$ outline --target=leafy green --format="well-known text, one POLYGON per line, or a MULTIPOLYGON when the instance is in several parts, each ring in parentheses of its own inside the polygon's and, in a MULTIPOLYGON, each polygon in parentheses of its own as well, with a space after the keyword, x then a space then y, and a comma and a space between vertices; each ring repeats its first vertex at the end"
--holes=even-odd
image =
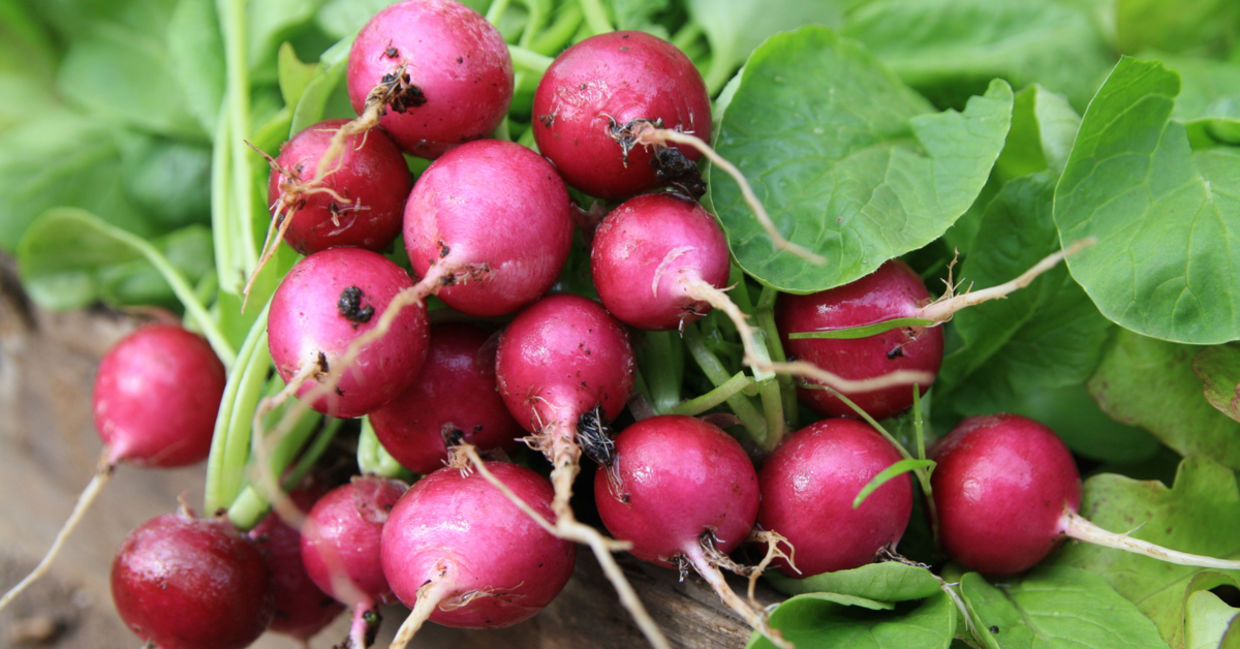
POLYGON ((1232 343, 1227 345, 1213 347, 1202 350, 1194 358, 1192 364, 1194 373, 1201 379, 1205 386, 1204 394, 1209 403, 1231 418, 1240 421, 1240 344, 1232 343))
POLYGON ((1195 348, 1144 337, 1128 332, 1121 332, 1107 350, 1096 373, 1088 382, 1088 388, 1105 412, 1118 421, 1147 429, 1163 443, 1182 454, 1206 454, 1229 467, 1240 468, 1240 422, 1230 419, 1210 405, 1203 396, 1201 381, 1192 373, 1195 348))
MULTIPOLYGON (((945 649, 950 646, 955 631, 957 616, 951 598, 945 593, 939 592, 925 599, 886 604, 852 596, 816 593, 793 596, 781 604, 770 615, 770 625, 781 631, 785 639, 802 649, 820 649, 834 647, 853 649, 945 649)), ((747 649, 769 649, 775 645, 756 632, 747 645, 747 649)))
POLYGON ((1081 570, 1058 566, 1039 569, 1017 581, 992 585, 976 573, 968 573, 961 578, 960 592, 971 614, 976 617, 977 631, 986 646, 992 649, 1066 649, 1076 647, 1084 649, 1167 649, 1167 643, 1159 636, 1158 629, 1134 605, 1115 592, 1102 578, 1081 570))
POLYGON ((1218 56, 1226 53, 1237 40, 1236 24, 1240 24, 1240 5, 1228 0, 1197 0, 1185 3, 1169 3, 1158 0, 1118 0, 1115 4, 1115 32, 1117 45, 1122 52, 1139 53, 1150 50, 1218 56))
POLYGON ((1240 645, 1240 609, 1231 607, 1212 592, 1204 590, 1194 591, 1189 597, 1186 609, 1185 649, 1234 649, 1240 645))
POLYGON ((884 561, 864 565, 853 569, 822 573, 801 579, 787 577, 775 572, 766 573, 765 578, 781 591, 791 594, 834 593, 855 596, 881 602, 898 602, 932 597, 942 589, 942 583, 927 568, 894 561, 884 561))
POLYGON ((823 27, 808 27, 772 37, 752 53, 718 130, 716 149, 748 177, 779 232, 828 259, 826 267, 815 267, 790 254, 775 251, 732 180, 712 167, 709 173, 709 198, 726 230, 737 262, 760 282, 788 292, 806 293, 833 287, 868 274, 886 260, 922 246, 940 236, 977 196, 1002 146, 1011 117, 1012 93, 1006 83, 995 82, 984 96, 972 98, 964 112, 933 113, 929 105, 901 83, 860 46, 823 27))
MULTIPOLYGON (((1101 527, 1182 551, 1224 558, 1240 558, 1240 493, 1235 472, 1203 456, 1193 455, 1183 460, 1171 489, 1156 481, 1138 481, 1116 474, 1100 474, 1087 479, 1080 513, 1101 527)), ((1163 637, 1174 647, 1184 646, 1186 603, 1193 592, 1223 585, 1240 585, 1240 572, 1225 572, 1165 563, 1139 555, 1081 543, 1072 543, 1051 558, 1053 565, 1075 567, 1093 572, 1107 581, 1119 593, 1137 605, 1157 626, 1163 637)))
POLYGON ((1240 150, 1217 148, 1192 152, 1183 125, 1169 119, 1179 87, 1179 76, 1158 63, 1125 58, 1115 68, 1084 115, 1076 143, 1055 194, 1054 216, 1064 245, 1092 236, 1099 244, 1067 260, 1072 273, 1106 317, 1128 329, 1149 336, 1190 343, 1215 343, 1240 338, 1240 196, 1233 189, 1240 185, 1240 150))

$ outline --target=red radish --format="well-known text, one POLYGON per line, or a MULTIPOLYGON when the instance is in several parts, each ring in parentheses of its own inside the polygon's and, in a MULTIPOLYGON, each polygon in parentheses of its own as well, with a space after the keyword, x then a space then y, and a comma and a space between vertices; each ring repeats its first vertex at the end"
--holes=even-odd
POLYGON ((782 534, 794 548, 796 569, 781 560, 776 564, 786 575, 803 577, 824 572, 854 568, 871 562, 883 548, 894 546, 902 536, 910 519, 913 501, 911 481, 907 474, 896 476, 871 493, 858 508, 852 507, 855 497, 876 475, 902 459, 900 452, 868 424, 849 418, 833 418, 819 421, 798 431, 785 440, 766 461, 759 475, 763 500, 757 521, 762 528, 782 534))
POLYGON ((700 318, 709 311, 713 302, 725 298, 720 290, 727 282, 730 264, 726 237, 714 217, 694 201, 671 194, 646 194, 626 201, 607 215, 595 231, 591 253, 591 271, 601 302, 616 318, 634 327, 650 330, 677 329, 700 318))
POLYGON ((349 634, 353 649, 363 649, 369 645, 378 624, 376 607, 391 600, 392 591, 385 577, 380 559, 380 541, 383 528, 392 508, 407 488, 401 481, 376 477, 360 477, 331 491, 317 501, 309 513, 302 531, 301 554, 306 572, 319 589, 353 608, 353 623, 349 634))
MULTIPOLYGON (((943 352, 943 331, 938 327, 906 326, 864 338, 846 339, 789 339, 787 334, 850 328, 901 318, 915 317, 932 299, 917 273, 901 260, 889 260, 873 273, 846 285, 807 295, 781 294, 776 307, 777 326, 783 337, 784 351, 789 357, 805 361, 847 379, 864 380, 910 370, 925 374, 918 388, 923 394, 929 388, 941 364, 943 352)), ((880 420, 899 413, 912 406, 913 388, 911 382, 863 392, 840 390, 870 416, 880 420)), ((833 416, 856 415, 853 410, 828 390, 802 387, 797 393, 804 403, 820 413, 833 416)))
POLYGON ((111 576, 112 596, 119 614, 132 631, 150 645, 166 649, 237 649, 247 646, 261 635, 273 617, 274 599, 268 569, 257 547, 238 533, 226 519, 198 520, 185 510, 146 521, 126 537, 113 562, 111 576))
POLYGON ((1081 488, 1079 474, 1068 448, 1051 429, 1029 418, 1007 414, 968 417, 932 447, 931 458, 938 462, 931 476, 943 550, 967 568, 995 577, 1019 574, 1034 566, 1067 537, 1145 555, 1170 563, 1240 571, 1240 561, 1191 554, 1165 548, 1139 539, 1102 529, 1079 515, 1081 488))
POLYGON ((633 543, 629 552, 646 561, 667 567, 692 567, 713 587, 721 599, 753 626, 780 643, 780 637, 771 631, 761 610, 743 600, 726 584, 719 565, 736 566, 725 556, 747 539, 754 525, 760 502, 758 480, 753 464, 739 443, 719 428, 702 420, 680 415, 664 415, 644 419, 626 428, 615 439, 613 465, 595 474, 595 501, 604 525, 616 538, 633 543))
POLYGON ((225 368, 205 339, 175 324, 146 324, 127 336, 111 348, 101 361, 94 385, 93 412, 96 430, 104 444, 97 471, 80 496, 73 510, 45 556, 32 572, 0 598, 0 609, 46 572, 68 536, 121 462, 147 467, 178 467, 205 460, 210 450, 216 416, 226 383, 225 368))
MULTIPOLYGON (((275 601, 274 616, 268 629, 305 641, 327 626, 343 609, 342 605, 318 588, 308 574, 301 557, 301 532, 282 520, 273 510, 247 533, 262 553, 272 575, 275 601)), ((312 507, 315 492, 300 490, 289 494, 294 503, 304 511, 312 507)))
MULTIPOLYGON (((629 133, 635 123, 655 123, 672 130, 687 132, 709 142, 712 124, 710 101, 704 82, 693 62, 671 43, 644 32, 620 31, 595 35, 572 46, 559 55, 545 73, 536 90, 533 103, 534 133, 539 150, 551 160, 569 184, 593 196, 610 199, 623 199, 667 183, 656 172, 656 151, 644 146, 635 146, 629 133)), ((696 161, 700 155, 695 149, 685 149, 679 160, 696 161)))
POLYGON ((462 323, 446 323, 431 327, 428 356, 418 380, 407 390, 389 404, 373 411, 368 416, 381 445, 402 465, 417 474, 427 474, 443 466, 447 458, 444 436, 446 432, 459 431, 467 442, 482 449, 502 448, 511 452, 516 446, 516 437, 523 431, 506 408, 497 390, 495 375, 496 339, 483 327, 462 323))
POLYGON ((415 381, 425 357, 428 327, 424 307, 420 301, 400 311, 387 334, 367 343, 350 360, 351 348, 359 338, 376 328, 380 315, 397 295, 414 286, 406 271, 376 252, 355 248, 332 248, 313 254, 297 263, 284 279, 272 298, 268 322, 269 349, 280 376, 303 398, 309 398, 312 390, 317 392, 311 407, 327 415, 348 418, 362 415, 394 398, 415 381), (331 385, 335 393, 323 394, 322 385, 331 385))
POLYGON ((459 269, 486 269, 480 278, 438 288, 438 297, 453 308, 478 317, 511 313, 539 298, 552 286, 568 257, 572 242, 573 216, 566 188, 549 163, 526 147, 504 140, 481 140, 462 145, 435 161, 419 178, 407 202, 404 219, 404 241, 413 270, 424 279, 459 269))
MULTIPOLYGON (((450 466, 439 469, 415 483, 397 503, 383 529, 381 554, 384 572, 398 599, 413 610, 391 645, 403 648, 426 619, 448 626, 466 628, 498 628, 515 624, 536 614, 559 593, 571 575, 575 559, 575 545, 556 538, 482 475, 450 466)), ((502 462, 485 462, 482 467, 545 522, 551 515, 552 488, 545 478, 526 468, 502 462)))
POLYGON ((364 129, 378 123, 406 152, 419 157, 435 158, 456 144, 490 135, 505 117, 513 94, 513 68, 507 45, 498 30, 472 8, 453 0, 403 0, 380 11, 361 29, 350 50, 347 77, 348 93, 364 129))
POLYGON ((329 174, 321 176, 316 174, 319 161, 328 148, 333 135, 347 120, 333 119, 310 126, 282 145, 269 176, 268 199, 274 213, 274 222, 284 229, 283 240, 300 253, 308 254, 337 245, 356 246, 378 251, 387 247, 400 232, 404 204, 412 185, 412 177, 403 155, 387 135, 380 130, 348 137, 341 158, 333 164, 329 174))

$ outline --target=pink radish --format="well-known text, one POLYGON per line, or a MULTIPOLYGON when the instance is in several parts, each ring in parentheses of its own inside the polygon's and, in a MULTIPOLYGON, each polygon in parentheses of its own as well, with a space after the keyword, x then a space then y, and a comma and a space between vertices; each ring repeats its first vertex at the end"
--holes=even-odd
POLYGON ((1240 561, 1183 553, 1098 527, 1080 515, 1081 489, 1079 474, 1069 450, 1053 431, 1037 421, 1016 415, 1000 414, 967 418, 932 447, 931 458, 938 462, 930 478, 939 519, 941 545, 948 555, 970 569, 995 577, 1014 575, 1032 568, 1067 537, 1145 555, 1170 563, 1240 571, 1240 561))
MULTIPOLYGON (((301 532, 282 520, 275 511, 267 514, 247 535, 261 552, 272 575, 275 601, 274 616, 268 629, 304 641, 320 631, 337 617, 344 607, 317 587, 308 575, 301 556, 301 532)), ((294 503, 304 511, 311 508, 318 490, 298 490, 289 494, 294 503)))
POLYGON ((333 135, 347 120, 334 119, 310 126, 282 145, 268 179, 268 201, 274 211, 274 222, 284 230, 283 240, 300 253, 308 254, 337 245, 356 246, 378 251, 387 247, 400 232, 404 204, 412 185, 412 177, 402 154, 382 130, 347 138, 342 156, 325 176, 316 175, 318 162, 326 151, 333 135))
POLYGON ((759 525, 786 538, 795 550, 795 568, 783 560, 776 564, 786 575, 802 577, 829 571, 855 568, 872 561, 882 549, 895 546, 905 531, 911 515, 913 500, 911 481, 907 474, 897 476, 881 485, 856 508, 852 505, 859 492, 879 473, 902 459, 900 452, 868 424, 853 419, 833 418, 819 421, 798 431, 785 440, 766 461, 759 475, 763 502, 758 517, 759 525))
POLYGON ((702 317, 719 301, 727 299, 720 289, 727 283, 730 263, 726 237, 714 217, 694 201, 671 194, 648 194, 632 198, 610 212, 595 231, 591 252, 591 272, 601 301, 616 318, 634 327, 650 330, 677 329, 702 317))
POLYGON ((375 477, 360 477, 331 491, 317 501, 309 513, 302 531, 301 554, 306 572, 317 587, 335 599, 352 607, 353 617, 349 640, 353 649, 363 649, 370 645, 379 623, 376 607, 390 601, 392 592, 384 574, 380 559, 380 541, 383 528, 392 508, 407 488, 401 481, 375 477))
MULTIPOLYGON (((667 183, 656 170, 658 160, 653 149, 635 145, 631 132, 634 123, 655 123, 670 129, 692 133, 709 142, 711 130, 710 100, 702 78, 690 59, 672 44, 645 32, 623 31, 593 35, 562 52, 546 71, 536 91, 533 104, 534 134, 540 151, 551 159, 569 184, 595 197, 620 200, 667 183)), ((690 148, 678 157, 690 167, 700 154, 690 148)))
POLYGON ((572 242, 573 218, 567 190, 548 162, 526 147, 504 140, 481 140, 462 145, 435 161, 419 178, 406 204, 403 234, 412 269, 425 281, 443 285, 435 287, 440 298, 451 307, 477 317, 509 314, 537 299, 552 286, 568 257, 572 242), (429 278, 464 269, 482 270, 481 276, 452 285, 429 278))
POLYGON ((616 538, 633 543, 629 552, 646 561, 667 567, 694 568, 712 587, 723 601, 756 629, 784 647, 781 637, 768 626, 765 615, 758 607, 741 599, 725 581, 719 566, 737 566, 726 556, 748 538, 753 528, 760 501, 758 479, 753 464, 739 443, 719 428, 702 420, 680 415, 664 415, 644 419, 626 428, 616 437, 613 465, 595 474, 595 501, 604 525, 616 538))
POLYGON ((250 645, 267 627, 274 611, 274 599, 268 570, 257 547, 239 534, 226 519, 198 520, 185 510, 153 518, 129 533, 115 557, 111 574, 112 596, 120 617, 139 638, 162 649, 237 649, 250 645))
POLYGON ((347 78, 348 94, 361 123, 348 130, 356 132, 380 124, 405 151, 418 157, 435 158, 457 144, 490 135, 506 115, 513 93, 513 67, 507 46, 499 31, 474 10, 456 0, 406 0, 387 7, 371 18, 354 40, 349 56, 347 78))
POLYGON ((423 304, 419 301, 400 312, 386 334, 356 350, 351 349, 358 339, 375 329, 380 315, 397 295, 414 286, 406 271, 377 253, 357 248, 330 248, 300 260, 283 280, 272 299, 268 322, 269 347, 277 371, 298 395, 308 399, 312 389, 318 393, 310 405, 320 412, 337 417, 357 417, 389 402, 415 381, 425 357, 428 327, 423 304), (321 385, 330 385, 333 391, 324 395, 321 385))
POLYGON ((419 378, 411 387, 387 405, 372 411, 369 417, 379 441, 400 464, 418 474, 427 474, 443 466, 447 458, 444 436, 447 432, 460 431, 464 440, 482 449, 501 448, 510 451, 516 448, 516 438, 522 429, 507 410, 496 388, 495 368, 496 339, 484 328, 464 323, 446 323, 431 327, 428 356, 419 378))
POLYGON ((404 647, 426 619, 448 626, 468 628, 497 628, 511 625, 535 615, 559 593, 571 575, 575 559, 574 544, 554 537, 543 527, 551 513, 552 488, 545 478, 526 468, 499 462, 486 462, 479 466, 509 491, 507 495, 478 473, 466 473, 454 466, 444 467, 417 481, 394 507, 383 530, 381 554, 384 572, 398 599, 414 610, 398 632, 392 647, 404 647), (510 496, 520 500, 543 522, 543 526, 512 502, 510 496))
POLYGON ((209 453, 215 422, 226 381, 225 368, 205 339, 174 324, 148 324, 131 333, 111 348, 101 361, 94 385, 93 411, 96 430, 104 444, 97 471, 80 496, 73 510, 45 556, 32 572, 0 598, 0 609, 46 572, 68 536, 111 476, 117 464, 124 462, 146 467, 178 467, 196 463, 205 459, 209 453))

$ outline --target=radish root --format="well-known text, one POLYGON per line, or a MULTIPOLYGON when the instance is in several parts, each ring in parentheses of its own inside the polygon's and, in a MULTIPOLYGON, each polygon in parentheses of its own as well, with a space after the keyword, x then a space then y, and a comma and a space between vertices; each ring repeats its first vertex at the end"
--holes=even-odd
POLYGON ((442 580, 443 572, 440 580, 432 579, 418 589, 415 604, 411 611, 399 628, 391 644, 389 649, 404 649, 447 595, 448 587, 442 580))
POLYGON ((1070 509, 1066 509, 1060 520, 1060 526, 1066 536, 1081 541, 1138 554, 1169 563, 1187 566, 1227 570, 1240 570, 1240 560, 1231 560, 1173 550, 1159 545, 1123 534, 1112 532, 1097 525, 1070 509))
POLYGON ((742 599, 728 584, 720 569, 721 564, 734 571, 751 572, 751 568, 737 565, 716 549, 711 540, 704 539, 687 547, 683 557, 707 583, 720 598, 724 604, 738 615, 752 628, 760 633, 781 649, 794 649, 794 645, 785 639, 779 631, 770 627, 767 614, 754 601, 742 599))

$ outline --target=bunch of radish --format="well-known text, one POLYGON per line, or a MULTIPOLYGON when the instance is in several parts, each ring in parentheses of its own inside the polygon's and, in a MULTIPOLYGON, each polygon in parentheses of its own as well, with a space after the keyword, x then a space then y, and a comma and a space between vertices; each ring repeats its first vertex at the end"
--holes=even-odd
MULTIPOLYGON (((356 116, 323 120, 295 134, 268 160, 271 227, 246 291, 254 324, 226 367, 206 340, 175 323, 145 326, 116 346, 101 363, 95 394, 95 418, 106 449, 72 523, 118 463, 176 467, 210 458, 206 518, 195 518, 185 505, 134 530, 117 554, 112 576, 116 609, 136 635, 157 647, 245 647, 267 629, 306 640, 349 606, 353 617, 344 646, 362 649, 374 642, 380 605, 399 602, 411 609, 392 646, 405 646, 425 621, 456 627, 497 628, 522 622, 549 605, 573 573, 576 542, 590 547, 650 644, 669 645, 616 563, 616 552, 701 577, 744 622, 780 646, 789 646, 756 601, 738 595, 724 571, 755 579, 768 567, 792 578, 849 569, 893 555, 922 497, 945 557, 992 577, 1026 572, 1066 537, 1104 543, 1178 562, 1236 568, 1238 564, 1158 548, 1106 533, 1079 516, 1080 482, 1072 457, 1051 430, 1029 419, 1003 414, 967 420, 926 452, 906 450, 880 423, 907 414, 932 387, 944 354, 943 326, 957 310, 1016 291, 1071 251, 1058 253, 1008 284, 935 300, 914 268, 895 258, 855 282, 810 295, 768 295, 764 309, 755 309, 717 219, 701 203, 700 158, 729 170, 711 149, 711 99, 693 62, 670 42, 642 32, 613 31, 582 39, 548 63, 534 92, 523 143, 509 140, 515 73, 509 45, 487 18, 455 0, 402 0, 377 13, 358 33, 349 52, 346 90, 356 116), (289 496, 329 448, 356 430, 392 470, 289 496), (283 244, 303 256, 264 294, 262 265, 278 264, 283 244), (571 497, 590 490, 603 529, 579 521, 571 497), (766 544, 766 558, 750 564, 735 553, 766 544), (592 488, 576 480, 586 461, 596 463, 592 488), (843 338, 829 334, 861 328, 878 331, 843 338)), ((1 607, 47 568, 69 525, 39 569, 0 600, 1 607)), ((824 263, 771 233, 773 246, 824 263)))

